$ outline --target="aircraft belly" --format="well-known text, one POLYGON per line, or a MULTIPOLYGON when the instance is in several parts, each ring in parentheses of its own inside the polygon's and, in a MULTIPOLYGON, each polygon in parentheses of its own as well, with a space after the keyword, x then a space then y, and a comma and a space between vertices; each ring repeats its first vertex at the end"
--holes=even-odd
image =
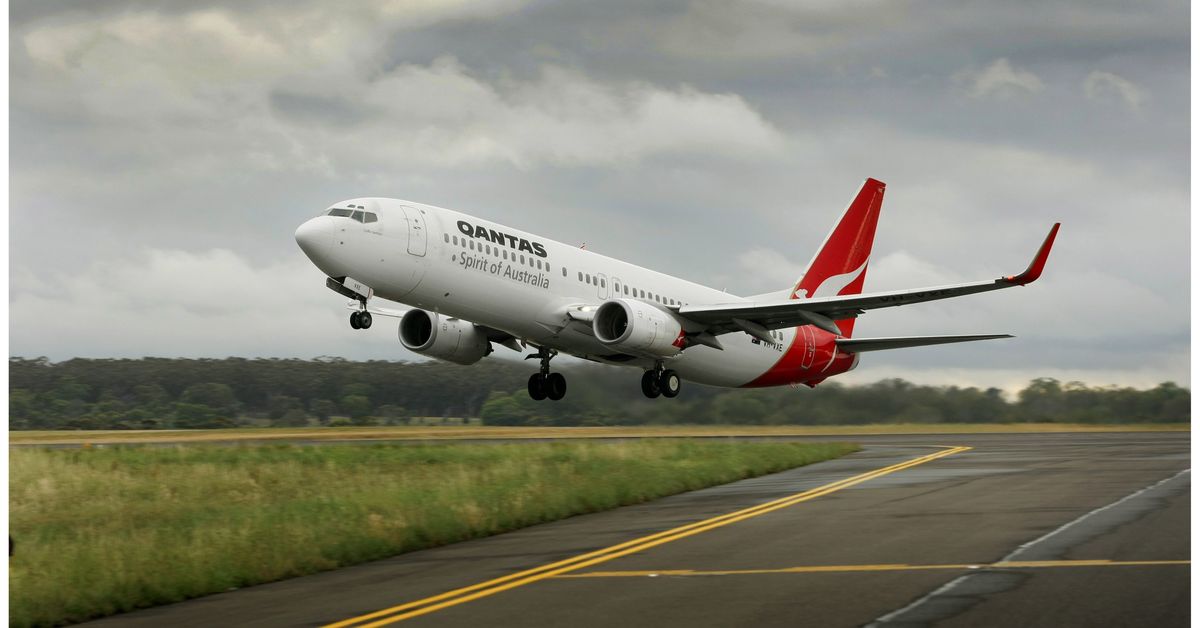
POLYGON ((680 356, 667 362, 667 366, 677 371, 684 380, 710 385, 728 387, 739 387, 753 380, 771 368, 780 358, 782 353, 769 345, 754 344, 748 335, 736 332, 720 336, 719 340, 725 348, 723 351, 704 346, 695 346, 685 350, 680 356))

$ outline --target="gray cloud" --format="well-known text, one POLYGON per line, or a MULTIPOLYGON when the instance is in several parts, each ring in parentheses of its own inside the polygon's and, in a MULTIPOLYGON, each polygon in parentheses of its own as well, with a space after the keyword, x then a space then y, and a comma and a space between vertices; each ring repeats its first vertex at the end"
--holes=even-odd
POLYGON ((1022 336, 1016 342, 869 356, 856 378, 892 375, 975 382, 1049 373, 1105 383, 1189 377, 1188 7, 1175 3, 1084 3, 780 2, 553 3, 429 1, 420 3, 249 3, 16 2, 10 23, 11 352, 22 355, 344 355, 348 357, 409 357, 384 329, 354 336, 343 324, 340 298, 325 290, 290 239, 296 224, 335 200, 362 195, 398 196, 461 209, 712 285, 749 295, 791 282, 864 176, 889 182, 868 289, 986 278, 1021 269, 1051 221, 1066 223, 1045 280, 1036 286, 957 302, 873 313, 856 328, 863 334, 1009 331, 1022 336))

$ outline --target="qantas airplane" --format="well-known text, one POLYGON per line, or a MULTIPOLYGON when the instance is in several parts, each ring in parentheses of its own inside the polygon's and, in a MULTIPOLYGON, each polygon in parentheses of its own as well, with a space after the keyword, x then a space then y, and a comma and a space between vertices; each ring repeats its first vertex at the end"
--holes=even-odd
POLYGON ((796 283, 783 290, 744 298, 459 212, 419 203, 385 198, 358 198, 339 203, 298 227, 294 238, 307 257, 328 276, 326 286, 351 300, 350 325, 357 330, 371 327, 374 314, 399 317, 399 341, 412 352, 464 365, 475 363, 490 353, 494 343, 519 352, 532 348, 541 368, 529 378, 528 391, 533 400, 564 398, 567 380, 550 368, 552 358, 561 351, 591 361, 642 368, 641 390, 649 398, 678 396, 682 379, 723 387, 762 387, 789 384, 816 385, 827 378, 854 369, 862 352, 1010 337, 1006 334, 853 338, 855 318, 871 309, 913 304, 1029 284, 1040 277, 1060 225, 1056 222, 1025 272, 988 281, 877 293, 862 292, 886 184, 868 178, 796 283), (374 307, 374 296, 413 307, 403 310, 374 307))

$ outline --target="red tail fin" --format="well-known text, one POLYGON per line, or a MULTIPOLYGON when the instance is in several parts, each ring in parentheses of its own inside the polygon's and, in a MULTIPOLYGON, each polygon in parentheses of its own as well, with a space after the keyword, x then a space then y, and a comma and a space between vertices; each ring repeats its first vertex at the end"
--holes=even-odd
MULTIPOLYGON (((867 180, 809 264, 805 273, 793 290, 792 298, 799 299, 840 295, 860 294, 863 288, 869 259, 885 189, 884 183, 874 179, 867 180)), ((836 322, 845 337, 851 337, 855 319, 845 319, 836 322)))

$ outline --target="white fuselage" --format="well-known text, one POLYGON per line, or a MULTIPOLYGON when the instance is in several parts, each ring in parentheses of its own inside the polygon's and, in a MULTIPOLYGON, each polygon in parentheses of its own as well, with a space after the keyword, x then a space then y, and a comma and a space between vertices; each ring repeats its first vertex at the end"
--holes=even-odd
MULTIPOLYGON (((360 198, 334 207, 359 207, 378 216, 378 221, 362 223, 349 217, 322 215, 301 226, 306 238, 305 252, 322 271, 334 278, 350 277, 371 287, 376 296, 499 330, 521 339, 590 360, 651 368, 654 360, 625 356, 596 340, 588 323, 569 319, 564 312, 575 306, 597 306, 609 298, 639 299, 666 310, 670 305, 737 303, 747 300, 724 292, 469 215, 425 204, 384 198, 360 198)), ((686 380, 721 386, 743 386, 775 366, 796 336, 798 327, 773 332, 776 344, 761 342, 742 332, 721 335, 724 350, 694 345, 666 362, 686 380)))

